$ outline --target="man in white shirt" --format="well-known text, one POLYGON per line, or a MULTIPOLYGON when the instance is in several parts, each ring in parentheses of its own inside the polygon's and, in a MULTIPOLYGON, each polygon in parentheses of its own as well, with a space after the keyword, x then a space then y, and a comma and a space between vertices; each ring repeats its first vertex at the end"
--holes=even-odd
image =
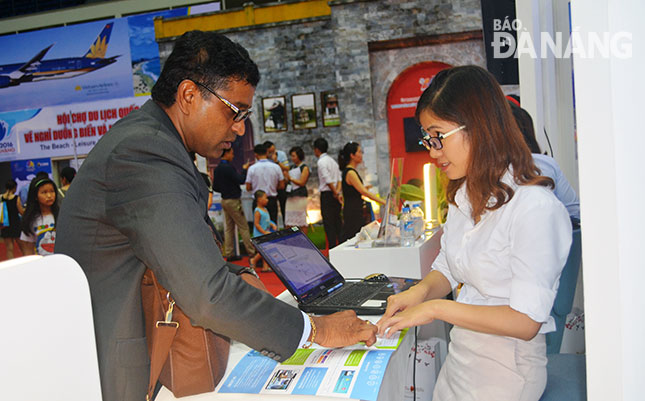
MULTIPOLYGON (((265 141, 264 144, 267 150, 267 159, 272 161, 278 164, 284 174, 290 170, 288 158, 285 152, 280 150, 276 150, 275 144, 270 141, 265 141)), ((280 189, 279 187, 277 197, 280 208, 280 212, 283 219, 283 224, 286 214, 286 209, 287 193, 285 189, 280 189)), ((276 225, 279 222, 275 221, 276 225)))
POLYGON ((326 153, 328 149, 328 142, 323 138, 319 138, 314 141, 314 155, 318 158, 317 166, 321 199, 321 212, 328 243, 328 248, 331 249, 340 243, 339 241, 342 224, 341 215, 341 197, 340 193, 341 181, 341 174, 337 162, 330 156, 326 153))
MULTIPOLYGON (((280 167, 272 161, 267 159, 267 149, 263 144, 259 144, 254 147, 254 151, 257 161, 248 170, 246 180, 246 188, 252 195, 258 190, 262 190, 267 194, 269 201, 267 208, 272 221, 277 222, 277 197, 278 189, 284 188, 285 184, 284 176, 280 167)), ((255 201, 253 207, 255 209, 255 201)))

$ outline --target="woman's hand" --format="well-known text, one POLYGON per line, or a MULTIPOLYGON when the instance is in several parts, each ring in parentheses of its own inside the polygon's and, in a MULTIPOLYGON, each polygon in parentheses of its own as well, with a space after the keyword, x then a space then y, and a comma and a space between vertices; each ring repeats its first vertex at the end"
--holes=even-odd
POLYGON ((385 324, 396 315, 420 304, 426 299, 426 292, 421 286, 417 285, 405 291, 395 295, 389 296, 387 300, 388 306, 383 316, 376 325, 379 327, 379 334, 383 336, 385 329, 390 326, 386 325, 385 324))
POLYGON ((395 332, 407 328, 431 323, 435 318, 434 308, 436 301, 434 300, 430 300, 405 309, 402 311, 395 314, 394 316, 381 318, 377 324, 379 335, 384 335, 388 338, 395 332))

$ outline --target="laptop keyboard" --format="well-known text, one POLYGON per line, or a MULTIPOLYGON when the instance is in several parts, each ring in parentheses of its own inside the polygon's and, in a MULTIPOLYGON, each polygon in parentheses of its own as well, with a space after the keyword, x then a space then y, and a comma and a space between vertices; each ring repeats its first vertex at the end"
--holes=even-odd
POLYGON ((382 288, 388 284, 385 283, 356 282, 341 290, 336 294, 325 298, 319 302, 315 303, 318 305, 331 306, 359 305, 382 288))

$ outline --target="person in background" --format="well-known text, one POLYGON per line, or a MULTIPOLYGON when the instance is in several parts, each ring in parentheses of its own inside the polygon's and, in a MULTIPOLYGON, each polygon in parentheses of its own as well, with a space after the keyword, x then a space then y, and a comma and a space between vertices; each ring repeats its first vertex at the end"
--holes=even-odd
MULTIPOLYGON (((18 192, 20 202, 23 206, 23 210, 26 205, 30 186, 31 185, 27 184, 22 186, 21 187, 18 192)), ((35 175, 30 182, 34 180, 45 178, 49 177, 48 173, 47 173, 43 171, 38 171, 35 175)))
POLYGON ((229 261, 239 260, 241 257, 234 255, 234 244, 237 239, 235 233, 236 226, 242 238, 244 246, 249 257, 252 258, 256 252, 251 242, 250 230, 242 208, 240 185, 245 182, 248 167, 248 163, 244 164, 242 174, 239 173, 232 164, 235 155, 234 150, 231 148, 223 151, 219 165, 215 168, 214 173, 213 187, 215 191, 221 193, 222 199, 222 208, 225 217, 224 256, 229 261))
POLYGON ((15 194, 17 185, 12 178, 5 183, 5 191, 1 197, 1 201, 5 203, 7 207, 7 215, 4 219, 8 219, 9 224, 2 228, 1 233, 6 251, 7 259, 11 259, 14 258, 14 243, 20 246, 18 242, 21 234, 21 220, 20 215, 24 210, 21 203, 19 201, 19 197, 15 194))
MULTIPOLYGON (((290 169, 288 158, 286 153, 280 150, 276 150, 275 144, 270 141, 265 141, 264 144, 267 150, 267 159, 271 160, 278 165, 281 169, 283 173, 288 173, 290 169)), ((286 204, 288 195, 285 188, 278 188, 277 192, 278 204, 280 207, 280 212, 283 218, 283 225, 287 226, 285 221, 286 217, 286 204)), ((278 221, 276 216, 276 222, 278 221)))
POLYGON ((263 285, 251 268, 226 263, 214 239, 206 211, 208 189, 188 153, 193 151, 204 157, 219 158, 245 130, 245 121, 252 111, 253 97, 260 78, 259 69, 242 46, 215 32, 188 31, 177 39, 147 102, 117 122, 98 141, 85 160, 66 196, 57 224, 56 252, 71 256, 84 270, 90 289, 103 401, 140 401, 145 399, 150 371, 141 294, 141 279, 147 267, 153 271, 160 284, 170 292, 182 310, 195 324, 241 342, 277 361, 284 361, 309 340, 327 347, 339 347, 363 341, 370 345, 376 341, 374 328, 351 312, 311 317, 255 287, 263 285))
MULTIPOLYGON (((277 231, 277 226, 274 221, 272 221, 266 207, 268 204, 269 200, 265 192, 261 190, 259 190, 254 193, 254 198, 257 205, 254 210, 254 227, 253 236, 255 237, 271 233, 277 231)), ((258 253, 253 257, 249 259, 250 267, 254 269, 258 264, 262 256, 258 253)), ((267 266, 266 266, 261 269, 262 272, 268 272, 272 270, 267 266)))
POLYGON ((308 196, 306 184, 310 174, 309 168, 304 162, 305 154, 301 147, 296 146, 290 149, 289 153, 294 166, 284 175, 287 183, 287 194, 285 226, 290 227, 298 226, 303 232, 307 233, 307 210, 308 196))
POLYGON ((566 209, 552 192, 553 180, 539 175, 498 83, 490 73, 478 66, 462 66, 439 72, 417 102, 416 116, 423 130, 422 141, 437 164, 450 180, 447 189, 449 210, 441 241, 441 248, 429 274, 419 283, 408 290, 389 297, 386 312, 378 323, 379 333, 387 335, 403 328, 426 324, 436 319, 452 324, 448 355, 441 369, 434 390, 433 401, 457 400, 538 401, 546 386, 546 345, 544 333, 555 330, 555 321, 550 315, 562 271, 572 240, 572 229, 566 209), (456 301, 443 298, 463 282, 456 301))
POLYGON ((362 179, 356 170, 357 166, 361 164, 363 160, 363 154, 361 146, 356 142, 349 142, 344 146, 339 155, 339 165, 342 172, 342 187, 344 203, 343 208, 343 228, 341 232, 341 243, 355 236, 365 224, 370 223, 366 220, 363 210, 363 196, 382 204, 386 202, 377 195, 370 192, 367 187, 363 185, 362 179))
POLYGON ((512 113, 525 141, 531 152, 534 163, 539 169, 541 174, 550 178, 555 182, 554 193, 559 200, 564 204, 568 211, 574 227, 578 226, 580 222, 580 215, 579 198, 567 179, 564 175, 555 159, 542 153, 535 136, 534 126, 533 121, 529 113, 524 109, 518 106, 513 102, 509 101, 512 113))
POLYGON ((24 247, 25 255, 31 255, 36 254, 44 256, 53 254, 55 245, 56 235, 56 221, 58 217, 59 207, 57 201, 57 189, 55 183, 49 178, 33 179, 28 190, 27 205, 23 217, 22 226, 21 241, 30 245, 24 247))
MULTIPOLYGON (((246 188, 249 193, 254 193, 258 190, 264 191, 267 195, 269 201, 267 207, 272 221, 277 221, 278 211, 278 189, 284 188, 285 182, 283 174, 281 169, 278 165, 267 158, 267 147, 263 144, 259 144, 254 146, 254 151, 257 162, 250 166, 247 173, 246 182, 246 188)), ((253 207, 257 206, 254 203, 253 207)))
POLYGON ((327 154, 328 146, 328 142, 323 138, 318 138, 313 142, 314 154, 318 158, 317 167, 319 182, 321 213, 326 236, 327 238, 328 249, 331 249, 339 244, 340 236, 342 227, 341 210, 342 199, 341 190, 341 173, 337 163, 332 157, 327 154))
POLYGON ((62 169, 60 173, 61 186, 58 191, 60 196, 61 202, 65 195, 76 174, 76 170, 72 167, 68 166, 62 169))

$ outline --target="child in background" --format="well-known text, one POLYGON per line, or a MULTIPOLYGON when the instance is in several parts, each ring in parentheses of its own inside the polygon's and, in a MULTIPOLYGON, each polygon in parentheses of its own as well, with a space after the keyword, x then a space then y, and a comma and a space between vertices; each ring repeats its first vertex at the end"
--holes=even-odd
POLYGON ((37 254, 40 255, 50 255, 54 253, 55 236, 55 226, 56 220, 59 210, 57 199, 57 191, 55 183, 49 178, 33 179, 30 184, 25 211, 23 216, 22 229, 20 240, 28 244, 28 246, 23 247, 27 255, 37 254))
MULTIPOLYGON (((270 216, 266 206, 269 202, 268 197, 264 191, 258 189, 254 194, 257 206, 254 211, 254 225, 253 236, 255 237, 267 234, 276 230, 278 230, 276 224, 270 220, 270 216)), ((262 256, 258 253, 250 259, 250 267, 254 269, 262 256)), ((270 268, 265 266, 261 271, 263 272, 267 272, 271 270, 270 268)))

